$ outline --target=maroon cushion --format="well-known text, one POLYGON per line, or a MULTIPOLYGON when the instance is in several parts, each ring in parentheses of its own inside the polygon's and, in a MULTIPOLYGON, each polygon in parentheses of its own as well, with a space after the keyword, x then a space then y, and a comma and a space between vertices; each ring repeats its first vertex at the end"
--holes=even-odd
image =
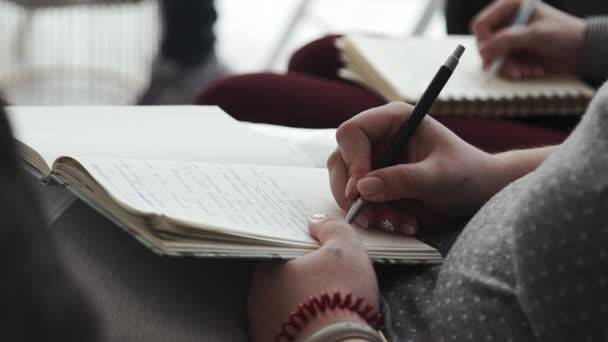
POLYGON ((200 94, 197 104, 218 105, 231 115, 240 120, 298 127, 323 128, 336 127, 344 121, 362 111, 386 103, 381 97, 358 86, 346 82, 329 80, 303 74, 291 73, 284 75, 269 73, 260 73, 227 77, 214 83, 200 94))
POLYGON ((329 35, 313 41, 305 45, 293 53, 290 59, 288 68, 289 72, 296 72, 324 78, 334 79, 338 80, 337 71, 344 66, 338 50, 335 45, 335 40, 342 35, 329 35))
MULTIPOLYGON (((372 92, 353 84, 294 73, 283 75, 268 73, 260 73, 228 77, 216 82, 203 92, 198 99, 198 104, 217 105, 239 120, 290 126, 315 128, 334 127, 362 111, 386 103, 381 97, 372 92)), ((568 133, 554 129, 540 127, 513 120, 475 117, 438 117, 439 121, 470 143, 487 151, 502 151, 518 148, 557 144, 564 140, 568 133)))

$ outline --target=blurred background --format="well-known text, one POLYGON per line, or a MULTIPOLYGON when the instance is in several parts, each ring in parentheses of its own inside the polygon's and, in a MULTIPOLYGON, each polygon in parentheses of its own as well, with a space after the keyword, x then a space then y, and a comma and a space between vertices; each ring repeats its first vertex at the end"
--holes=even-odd
MULTIPOLYGON (((161 27, 158 2, 154 0, 0 0, 0 90, 10 103, 22 105, 58 105, 133 104, 149 82, 151 66, 157 53, 161 27)), ((306 43, 329 33, 358 32, 398 35, 412 34, 445 35, 442 0, 216 0, 215 4, 218 16, 215 27, 216 37, 216 50, 218 57, 231 72, 249 72, 265 70, 284 71, 291 52, 306 43)))

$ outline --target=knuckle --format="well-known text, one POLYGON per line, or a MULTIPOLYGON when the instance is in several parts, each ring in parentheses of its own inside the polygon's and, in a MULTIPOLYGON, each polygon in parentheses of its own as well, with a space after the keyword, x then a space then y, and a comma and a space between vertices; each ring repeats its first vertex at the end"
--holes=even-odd
POLYGON ((513 42, 515 38, 514 33, 512 30, 505 30, 497 35, 496 40, 496 41, 499 45, 506 46, 512 45, 513 42))
POLYGON ((340 125, 337 130, 336 133, 336 140, 338 144, 339 145, 343 145, 345 141, 349 138, 355 128, 355 124, 352 120, 348 120, 340 125))
POLYGON ((349 168, 349 173, 354 177, 362 177, 369 172, 369 170, 367 164, 367 159, 364 157, 357 157, 350 163, 349 168))
POLYGON ((404 114, 409 114, 414 106, 401 101, 393 101, 388 104, 388 106, 389 106, 393 109, 399 113, 404 114))
POLYGON ((396 192, 402 192, 416 182, 416 177, 414 172, 409 168, 403 167, 399 168, 396 176, 398 177, 399 181, 392 185, 393 186, 389 185, 388 188, 396 192))
POLYGON ((400 101, 391 101, 386 105, 390 106, 394 106, 398 108, 400 107, 403 108, 407 108, 407 106, 404 102, 400 101))
POLYGON ((479 16, 475 16, 472 21, 470 27, 471 31, 475 33, 478 33, 479 31, 483 26, 482 27, 482 22, 479 16))
POLYGON ((334 152, 331 153, 327 160, 327 161, 326 165, 328 169, 332 169, 341 156, 339 150, 335 149, 334 152))

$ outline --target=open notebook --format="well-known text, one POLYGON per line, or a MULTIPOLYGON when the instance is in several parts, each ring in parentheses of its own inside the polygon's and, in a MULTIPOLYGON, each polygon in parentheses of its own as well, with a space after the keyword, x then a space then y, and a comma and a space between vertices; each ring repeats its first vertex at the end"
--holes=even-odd
MULTIPOLYGON (((319 246, 309 235, 306 222, 314 213, 324 213, 336 217, 343 217, 344 213, 335 203, 330 191, 326 169, 315 167, 309 158, 300 151, 277 139, 254 131, 236 121, 216 107, 185 106, 181 107, 13 107, 8 109, 21 157, 32 171, 44 182, 54 182, 65 186, 90 205, 113 220, 151 248, 161 254, 253 258, 291 258, 303 255, 319 246)), ((378 262, 423 263, 438 263, 442 259, 435 249, 415 239, 358 229, 371 257, 378 262)))
POLYGON ((343 77, 363 84, 378 92, 389 101, 400 100, 414 104, 423 93, 438 69, 459 44, 465 46, 466 50, 452 77, 440 95, 430 113, 445 115, 480 115, 503 116, 542 115, 574 115, 583 113, 594 92, 592 88, 573 76, 553 76, 533 80, 515 81, 489 76, 482 71, 482 65, 473 36, 451 36, 440 38, 402 37, 398 38, 357 35, 348 35, 337 42, 347 69, 340 71, 343 77))

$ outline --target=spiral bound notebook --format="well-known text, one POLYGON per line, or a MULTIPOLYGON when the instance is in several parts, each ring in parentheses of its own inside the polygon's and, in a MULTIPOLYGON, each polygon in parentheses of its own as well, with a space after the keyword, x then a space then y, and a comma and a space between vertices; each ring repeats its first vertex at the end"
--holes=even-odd
MULTIPOLYGON (((344 213, 336 204, 330 190, 327 169, 318 167, 303 151, 270 136, 255 131, 232 118, 217 107, 193 106, 176 106, 168 107, 145 106, 141 107, 9 107, 8 113, 15 132, 20 155, 26 164, 43 182, 51 180, 65 187, 95 209, 112 220, 148 247, 161 254, 235 258, 295 258, 315 250, 319 244, 308 234, 307 219, 318 212, 342 219, 344 213)), ((377 262, 418 263, 438 263, 442 259, 437 250, 413 238, 388 234, 373 230, 357 229, 373 260, 377 262)))
POLYGON ((340 71, 342 77, 362 84, 378 92, 389 101, 397 100, 415 103, 421 95, 439 67, 460 43, 467 49, 452 77, 440 95, 431 112, 432 114, 449 115, 524 116, 553 115, 577 115, 583 113, 594 93, 594 89, 576 77, 570 76, 552 76, 532 80, 514 81, 489 76, 483 72, 474 36, 451 36, 440 38, 402 37, 398 38, 357 35, 349 35, 338 40, 337 45, 341 52, 346 68, 340 71))

